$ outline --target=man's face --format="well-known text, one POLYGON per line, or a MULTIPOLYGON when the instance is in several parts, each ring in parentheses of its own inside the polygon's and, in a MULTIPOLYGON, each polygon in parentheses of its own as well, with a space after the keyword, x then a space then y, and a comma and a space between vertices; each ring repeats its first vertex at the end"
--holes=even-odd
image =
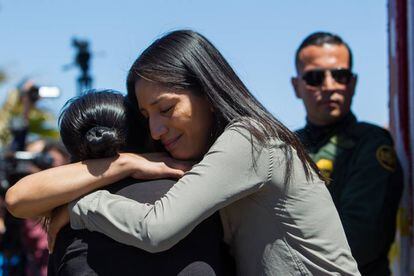
POLYGON ((349 113, 356 82, 356 76, 348 74, 348 78, 344 77, 344 73, 350 73, 346 70, 328 71, 335 69, 349 69, 349 53, 345 45, 325 44, 321 46, 312 45, 303 48, 299 54, 298 76, 291 79, 297 97, 303 100, 307 113, 308 120, 312 123, 320 126, 329 125, 336 122, 341 119, 349 113), (323 76, 317 81, 318 74, 323 76))

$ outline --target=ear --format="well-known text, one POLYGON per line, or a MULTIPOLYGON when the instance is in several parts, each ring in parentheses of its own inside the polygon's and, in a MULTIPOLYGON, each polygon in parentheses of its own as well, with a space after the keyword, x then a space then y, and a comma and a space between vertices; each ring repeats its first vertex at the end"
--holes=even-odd
POLYGON ((299 77, 292 77, 291 79, 291 83, 295 92, 296 97, 300 99, 301 98, 302 98, 300 93, 299 84, 300 86, 299 81, 301 81, 297 78, 299 77))

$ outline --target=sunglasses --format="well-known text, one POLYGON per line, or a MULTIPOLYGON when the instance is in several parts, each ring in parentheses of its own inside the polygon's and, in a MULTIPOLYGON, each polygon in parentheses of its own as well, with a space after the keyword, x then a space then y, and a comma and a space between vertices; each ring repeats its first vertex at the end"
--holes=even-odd
POLYGON ((302 77, 306 84, 310 86, 321 86, 323 83, 326 76, 325 71, 329 71, 331 75, 336 82, 344 85, 348 84, 354 75, 349 69, 314 69, 316 70, 311 70, 306 72, 302 77))

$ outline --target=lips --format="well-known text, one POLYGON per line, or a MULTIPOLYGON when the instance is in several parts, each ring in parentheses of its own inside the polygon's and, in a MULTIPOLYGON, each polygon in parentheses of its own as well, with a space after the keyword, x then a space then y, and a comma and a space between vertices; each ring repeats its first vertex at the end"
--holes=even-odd
POLYGON ((335 106, 339 104, 338 101, 334 100, 324 100, 326 101, 322 101, 321 100, 320 105, 325 106, 335 106))
POLYGON ((162 143, 166 149, 166 150, 171 151, 175 146, 181 137, 183 135, 179 135, 175 137, 164 141, 162 141, 162 143))

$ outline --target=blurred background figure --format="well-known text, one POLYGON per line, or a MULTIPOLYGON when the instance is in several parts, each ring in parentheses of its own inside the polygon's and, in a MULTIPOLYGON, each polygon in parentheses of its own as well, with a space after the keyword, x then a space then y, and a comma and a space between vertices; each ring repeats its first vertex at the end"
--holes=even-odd
MULTIPOLYGON (((34 275, 47 275, 48 252, 47 247, 47 236, 43 228, 39 218, 22 220, 12 217, 2 206, 4 217, 4 234, 3 232, 1 247, 2 256, 5 261, 1 269, 2 273, 10 273, 13 275, 25 275, 29 276, 34 275)), ((50 140, 40 139, 28 143, 24 151, 18 151, 14 152, 14 156, 9 158, 14 164, 14 171, 8 174, 8 181, 12 185, 22 177, 45 169, 62 165, 69 163, 69 156, 64 147, 60 142, 50 140)))
POLYGON ((317 32, 306 37, 297 49, 295 62, 298 75, 291 79, 297 97, 303 101, 307 115, 307 125, 297 133, 316 164, 328 180, 327 184, 342 221, 348 241, 362 275, 390 275, 388 253, 395 236, 397 211, 403 188, 403 180, 402 169, 395 153, 393 141, 388 131, 373 124, 358 122, 351 110, 352 99, 354 95, 357 77, 352 71, 352 52, 348 45, 337 35, 324 32, 317 32))
POLYGON ((0 110, 1 114, 0 121, 0 243, 0 275, 46 275, 47 261, 48 256, 46 235, 42 229, 38 219, 22 220, 14 218, 5 210, 4 197, 6 190, 24 176, 45 169, 68 163, 68 155, 62 145, 58 141, 58 131, 53 128, 54 122, 54 116, 37 106, 38 101, 44 98, 55 98, 59 96, 59 91, 58 87, 38 86, 33 80, 25 79, 15 89, 9 92, 6 100, 0 110))
POLYGON ((45 137, 58 139, 58 131, 53 127, 55 118, 52 114, 43 109, 37 108, 37 102, 43 98, 58 98, 60 94, 58 87, 49 87, 36 85, 33 80, 25 79, 15 89, 9 92, 7 97, 0 110, 2 116, 0 118, 0 149, 23 150, 24 146, 24 140, 29 132, 37 135, 41 137, 45 137))
MULTIPOLYGON (((21 230, 21 236, 23 252, 26 263, 26 267, 25 271, 27 276, 47 275, 47 269, 49 253, 47 247, 47 235, 38 219, 27 219, 22 221, 21 230)), ((37 172, 47 168, 60 166, 69 163, 69 156, 63 145, 59 142, 45 140, 41 139, 29 143, 26 147, 26 152, 34 154, 37 158, 34 162, 30 162, 27 171, 29 173, 37 172)))

